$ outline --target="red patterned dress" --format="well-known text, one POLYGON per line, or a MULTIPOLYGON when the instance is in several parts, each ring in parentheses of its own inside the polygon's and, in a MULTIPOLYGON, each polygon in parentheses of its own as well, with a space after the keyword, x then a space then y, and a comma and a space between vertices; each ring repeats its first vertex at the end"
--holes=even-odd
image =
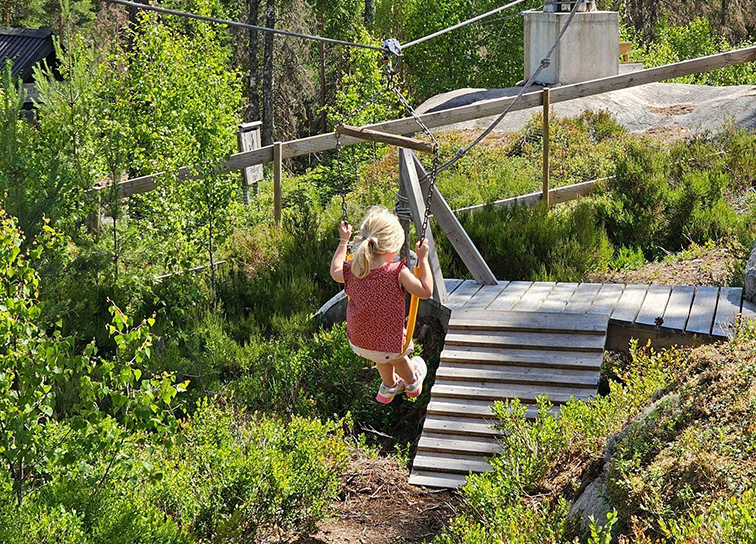
POLYGON ((347 309, 347 332, 350 343, 362 349, 394 354, 402 352, 405 333, 405 292, 400 281, 400 274, 405 264, 404 260, 398 262, 392 262, 372 270, 364 279, 359 279, 352 273, 350 260, 345 262, 343 268, 345 291, 349 298, 347 309))

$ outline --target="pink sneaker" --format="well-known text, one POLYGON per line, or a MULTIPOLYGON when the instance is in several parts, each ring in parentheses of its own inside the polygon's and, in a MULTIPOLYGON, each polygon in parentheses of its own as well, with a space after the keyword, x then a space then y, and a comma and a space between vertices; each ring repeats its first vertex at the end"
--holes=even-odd
POLYGON ((393 387, 389 387, 382 383, 376 396, 376 400, 381 403, 386 404, 390 403, 394 398, 397 394, 401 393, 405 389, 405 385, 402 379, 398 377, 397 381, 393 387))
POLYGON ((405 385, 405 391, 408 397, 414 398, 420 396, 424 380, 427 375, 427 366, 424 360, 420 356, 416 356, 411 359, 411 362, 415 369, 415 383, 405 385))

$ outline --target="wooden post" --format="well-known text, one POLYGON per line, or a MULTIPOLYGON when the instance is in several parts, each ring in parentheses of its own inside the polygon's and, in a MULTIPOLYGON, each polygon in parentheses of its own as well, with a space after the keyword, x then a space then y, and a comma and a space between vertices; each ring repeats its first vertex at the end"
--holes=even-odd
MULTIPOLYGON (((406 258, 409 266, 411 266, 410 259, 410 253, 409 230, 410 222, 404 219, 400 219, 400 223, 403 229, 405 236, 404 241, 400 253, 400 258, 406 258)), ((407 197, 407 192, 404 185, 401 174, 401 170, 400 170, 398 182, 398 199, 407 197)), ((399 159, 401 162, 401 149, 398 149, 399 159)), ((400 201, 399 204, 404 207, 407 203, 400 201)))
MULTIPOLYGON (((400 149, 400 179, 409 198, 409 206, 411 210, 416 231, 420 233, 425 211, 425 199, 420 184, 413 158, 414 154, 409 149, 400 149)), ((430 246, 429 259, 434 282, 434 292, 433 296, 437 302, 444 304, 448 302, 448 297, 430 226, 425 234, 430 246)))
POLYGON ((281 142, 274 142, 274 162, 274 218, 276 225, 280 225, 282 217, 282 146, 281 142))
POLYGON ((550 208, 550 196, 549 192, 550 188, 549 169, 550 126, 550 89, 547 87, 543 89, 543 177, 543 194, 542 198, 547 208, 550 208))
MULTIPOLYGON (((483 285, 497 285, 497 279, 449 206, 436 186, 430 207, 434 218, 444 232, 477 283, 483 285)), ((427 195, 429 184, 427 174, 415 153, 409 152, 414 162, 417 174, 420 180, 422 194, 427 195)))
MULTIPOLYGON (((239 125, 237 135, 238 146, 239 152, 249 151, 260 148, 261 142, 260 128, 262 123, 258 121, 247 123, 243 123, 239 125)), ((249 206, 250 202, 249 193, 249 186, 253 186, 253 191, 256 196, 259 192, 258 181, 263 179, 263 174, 262 165, 255 165, 246 167, 242 169, 242 195, 245 206, 249 206)))

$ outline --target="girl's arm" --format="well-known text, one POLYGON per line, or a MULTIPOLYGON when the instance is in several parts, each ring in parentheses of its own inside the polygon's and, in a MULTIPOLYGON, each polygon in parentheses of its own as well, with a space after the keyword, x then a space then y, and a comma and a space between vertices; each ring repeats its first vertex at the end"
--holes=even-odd
POLYGON ((400 281, 405 290, 411 294, 422 299, 427 299, 431 297, 433 293, 433 279, 428 257, 429 249, 429 245, 426 238, 421 245, 419 240, 415 247, 417 257, 420 268, 420 274, 417 278, 407 267, 403 268, 400 274, 400 281))
POLYGON ((339 234, 340 242, 333 256, 330 268, 330 274, 333 280, 339 283, 344 283, 343 268, 343 264, 346 258, 347 248, 352 232, 352 227, 347 221, 342 221, 340 225, 339 234))

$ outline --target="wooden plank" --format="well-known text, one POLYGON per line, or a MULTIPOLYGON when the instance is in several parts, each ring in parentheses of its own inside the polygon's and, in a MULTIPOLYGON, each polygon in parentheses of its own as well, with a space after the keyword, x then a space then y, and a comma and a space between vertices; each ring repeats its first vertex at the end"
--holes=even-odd
POLYGON ((689 315, 695 292, 695 286, 674 286, 663 316, 663 321, 662 328, 677 331, 684 331, 687 320, 689 315))
POLYGON ((469 417, 438 415, 426 415, 423 425, 423 432, 431 432, 437 434, 451 434, 475 436, 492 437, 500 435, 499 431, 491 426, 496 423, 496 418, 492 414, 490 420, 482 419, 478 417, 469 417))
MULTIPOLYGON (((549 201, 551 205, 562 203, 590 195, 598 184, 615 176, 610 176, 552 189, 549 192, 549 201)), ((516 205, 529 207, 533 207, 542 201, 543 197, 543 191, 538 191, 504 199, 497 200, 486 204, 475 205, 459 208, 454 210, 455 214, 467 212, 477 212, 489 205, 495 207, 510 207, 516 205)))
POLYGON ((449 322, 449 329, 488 331, 492 330, 505 331, 548 331, 565 333, 574 332, 602 334, 606 332, 608 324, 608 317, 601 315, 588 315, 584 314, 572 315, 566 315, 540 311, 535 312, 521 311, 477 310, 471 310, 466 307, 455 310, 449 322))
POLYGON ((651 285, 648 290, 645 298, 636 318, 635 324, 650 326, 657 326, 657 319, 662 318, 666 309, 667 304, 671 294, 672 287, 663 285, 651 285))
MULTIPOLYGON (((447 237, 474 279, 480 284, 487 285, 496 285, 497 281, 494 274, 445 200, 437 186, 429 206, 433 217, 447 237)), ((430 185, 430 181, 422 164, 414 153, 402 151, 407 158, 411 157, 414 163, 417 175, 420 181, 420 186, 423 194, 427 195, 430 185)))
POLYGON ((525 292, 529 289, 533 282, 513 281, 506 287, 494 301, 490 304, 488 309, 493 310, 510 310, 519 300, 525 292))
MULTIPOLYGON (((455 416, 481 419, 489 423, 495 422, 497 418, 493 415, 492 408, 493 402, 484 400, 464 399, 442 398, 432 398, 427 408, 427 414, 437 417, 442 416, 455 416)), ((523 403, 526 405, 526 418, 533 419, 539 415, 538 407, 532 404, 523 403)), ((560 409, 559 406, 553 406, 551 410, 551 414, 558 414, 560 409)))
MULTIPOLYGON (((551 90, 551 104, 622 89, 708 71, 756 60, 756 46, 634 72, 558 87, 551 90)), ((435 128, 457 123, 498 115, 513 103, 516 97, 505 97, 478 102, 464 106, 422 114, 420 118, 428 128, 435 128)), ((336 145, 335 133, 328 133, 287 142, 283 148, 283 159, 334 149, 336 145)), ((218 168, 218 172, 229 172, 257 164, 264 164, 273 161, 273 146, 265 146, 259 149, 234 154, 218 168)), ((370 125, 364 128, 395 134, 404 134, 417 132, 417 122, 412 116, 370 125)), ((542 105, 542 91, 525 93, 510 111, 522 110, 542 105)), ((344 146, 362 143, 361 139, 345 136, 340 141, 344 146)), ((154 178, 165 174, 162 172, 143 177, 141 183, 155 183, 154 178)), ((135 179, 120 183, 124 196, 135 179)), ((188 173, 188 168, 182 168, 184 172, 188 173)))
POLYGON ((601 372, 597 369, 589 370, 582 370, 548 369, 536 367, 492 367, 488 365, 462 363, 441 365, 437 370, 436 376, 455 380, 537 385, 562 385, 566 387, 597 387, 601 372))
POLYGON ((452 453, 458 452, 472 454, 493 454, 501 451, 501 446, 498 440, 494 438, 489 439, 481 437, 467 437, 455 435, 450 435, 423 433, 417 445, 418 452, 423 451, 447 452, 452 453))
POLYGON ((480 382, 471 382, 455 381, 444 379, 437 379, 433 387, 432 393, 434 397, 439 398, 474 399, 491 401, 512 399, 517 398, 534 404, 539 396, 548 396, 550 401, 554 403, 565 403, 572 398, 579 399, 586 399, 594 397, 597 393, 596 387, 576 388, 557 386, 541 386, 510 384, 495 384, 480 382))
POLYGON ((488 471, 491 467, 483 456, 428 452, 419 452, 414 459, 412 466, 413 470, 425 470, 432 472, 459 474, 467 475, 471 472, 480 473, 488 471))
POLYGON ((498 347, 562 351, 576 350, 587 351, 598 351, 603 352, 605 341, 604 335, 578 334, 523 332, 491 331, 484 332, 459 330, 447 332, 446 341, 446 346, 453 346, 457 345, 470 346, 498 347))
POLYGON ((581 369, 600 368, 603 361, 603 354, 595 351, 541 351, 529 349, 514 348, 510 349, 494 347, 446 346, 441 354, 441 362, 450 364, 459 363, 468 363, 513 366, 529 366, 547 368, 581 369))
POLYGON ((550 107, 551 103, 550 96, 550 89, 546 86, 542 91, 542 126, 543 148, 542 198, 547 208, 551 206, 550 199, 550 193, 549 186, 550 182, 549 177, 550 172, 549 163, 550 154, 549 150, 550 144, 550 107))
POLYGON ((281 142, 274 142, 274 186, 274 220, 277 225, 281 225, 282 215, 282 146, 281 142))
MULTIPOLYGON (((421 189, 412 154, 409 150, 400 149, 400 182, 404 185, 416 230, 419 234, 422 229, 423 218, 425 213, 425 197, 421 189)), ((447 304, 448 298, 442 272, 436 251, 432 231, 429 227, 425 234, 430 246, 429 257, 431 270, 434 282, 434 299, 441 304, 447 304)))
POLYGON ((511 310, 520 311, 534 311, 538 309, 556 285, 554 282, 534 282, 528 290, 513 306, 511 310))
POLYGON ((720 290, 718 304, 712 332, 712 336, 723 337, 728 337, 731 327, 735 322, 737 316, 740 312, 743 290, 742 288, 728 287, 722 287, 720 290))
POLYGON ((613 321, 632 324, 642 304, 648 289, 648 285, 627 285, 614 310, 610 318, 613 321))
POLYGON ((455 474, 444 474, 435 472, 421 471, 412 471, 409 480, 410 485, 429 487, 455 489, 464 485, 467 477, 455 474))
POLYGON ((701 286, 697 287, 686 328, 686 332, 697 334, 702 334, 709 335, 711 332, 717 306, 719 287, 701 286))
POLYGON ((489 304, 496 299, 503 290, 510 282, 505 281, 500 281, 495 285, 483 285, 479 291, 462 307, 466 310, 482 310, 488 307, 489 304))
POLYGON ((448 296, 448 301, 446 304, 449 308, 455 309, 461 307, 473 297, 482 286, 472 280, 464 280, 460 286, 458 286, 452 294, 448 296))
POLYGON ((586 314, 589 310, 600 291, 602 285, 598 283, 581 283, 576 289, 573 295, 567 303, 562 313, 568 314, 572 313, 577 314, 586 314))
POLYGON ((426 153, 433 153, 435 148, 433 144, 425 141, 407 137, 388 133, 364 127, 356 127, 348 125, 336 126, 336 133, 342 135, 354 137, 359 139, 392 145, 403 148, 410 149, 426 153))
POLYGON ((445 279, 444 281, 447 292, 447 295, 449 295, 458 287, 463 283, 463 280, 459 279, 445 279))
POLYGON ((625 284, 603 284, 592 306, 588 311, 588 315, 611 315, 615 308, 623 293, 625 288, 625 284))
MULTIPOLYGON (((262 122, 260 121, 239 124, 237 134, 237 140, 239 151, 246 151, 260 148, 261 143, 260 134, 262 122)), ((249 197, 249 186, 251 185, 255 194, 258 194, 258 181, 263 180, 263 169, 262 165, 254 165, 242 169, 242 188, 243 198, 245 205, 249 206, 250 202, 249 197)))
POLYGON ((579 285, 578 283, 557 283, 557 284, 538 310, 548 312, 556 312, 558 313, 563 311, 567 303, 579 285))

